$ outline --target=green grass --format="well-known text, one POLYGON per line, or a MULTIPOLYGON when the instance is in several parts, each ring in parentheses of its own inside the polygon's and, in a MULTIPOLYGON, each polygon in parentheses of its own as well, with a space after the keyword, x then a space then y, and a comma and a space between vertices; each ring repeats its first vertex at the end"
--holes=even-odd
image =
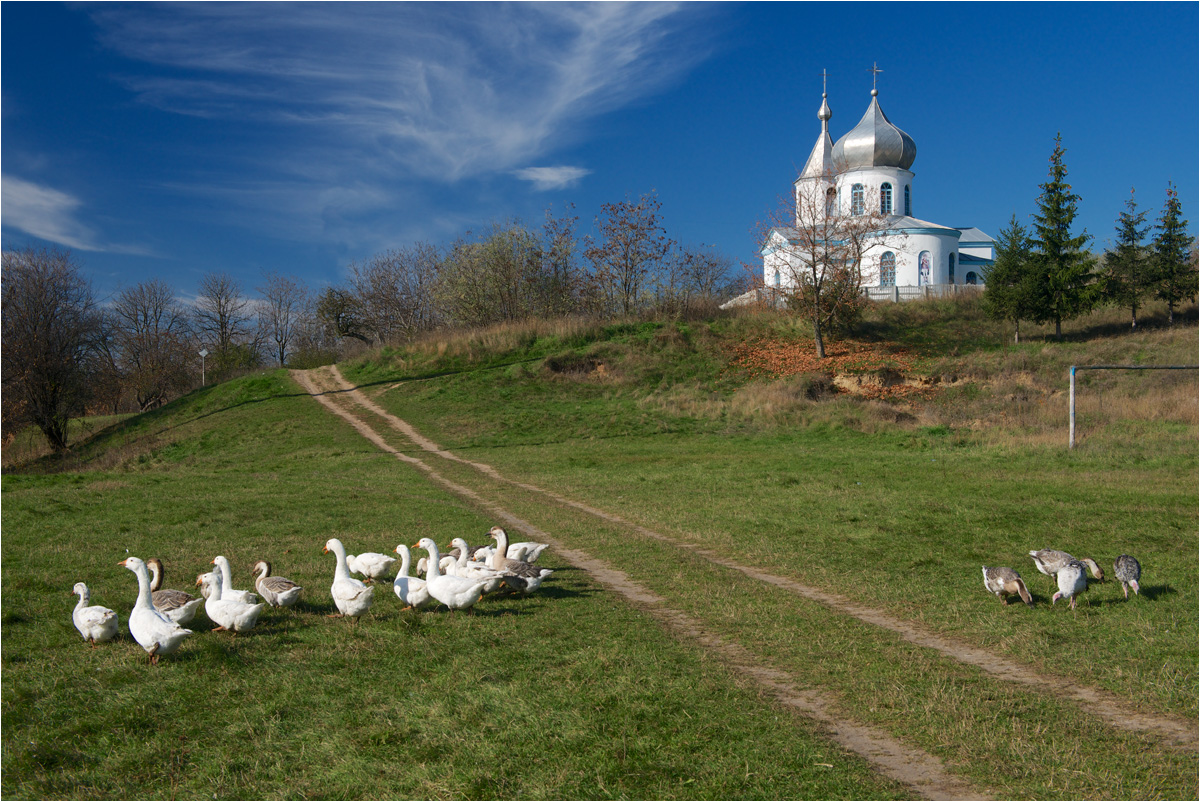
MULTIPOLYGON (((848 597, 935 633, 993 651, 1048 677, 1099 688, 1132 707, 1193 720, 1197 717, 1196 426, 1185 417, 1140 414, 1159 391, 1113 378, 1081 449, 1067 453, 1060 414, 1022 407, 1052 404, 1066 365, 1089 360, 1196 358, 1196 329, 1081 337, 1110 323, 1081 321, 1068 342, 1003 346, 973 317, 915 304, 881 309, 863 333, 921 348, 920 365, 971 377, 922 411, 839 398, 747 412, 737 404, 757 386, 726 366, 729 343, 762 335, 798 339, 804 334, 786 316, 723 317, 708 321, 516 327, 377 353, 342 370, 386 408, 447 448, 669 536, 661 542, 421 452, 394 432, 388 441, 558 538, 613 565, 715 634, 833 701, 836 712, 940 757, 951 771, 1001 798, 1192 798, 1197 794, 1195 754, 1113 726, 1076 701, 1003 680, 818 603, 713 563, 677 544, 696 544, 782 577, 848 597), (1046 545, 1093 557, 1108 571, 1117 553, 1133 553, 1143 564, 1143 595, 1125 603, 1116 582, 1089 587, 1077 615, 1049 601, 1051 590, 1025 553, 1046 545), (1027 579, 1038 606, 1002 605, 982 588, 979 565, 1012 565, 1027 579)), ((548 551, 554 578, 527 600, 485 599, 477 616, 402 612, 386 586, 377 591, 377 609, 358 626, 327 618, 332 565, 320 545, 337 535, 354 551, 461 535, 474 544, 495 520, 364 440, 276 372, 211 387, 97 434, 66 460, 46 457, 3 478, 3 792, 14 797, 888 798, 912 795, 827 741, 821 727, 789 711, 709 650, 671 631, 548 551), (71 584, 87 580, 95 601, 127 614, 135 593, 132 574, 116 565, 126 552, 165 559, 170 587, 186 587, 218 552, 230 557, 242 587, 259 556, 307 587, 301 610, 269 615, 257 631, 234 639, 201 630, 154 671, 130 639, 88 650, 70 625, 71 584)))
POLYGON ((328 798, 483 798, 904 797, 903 789, 878 777, 859 759, 831 746, 806 720, 775 707, 721 666, 549 555, 543 558, 560 571, 542 592, 527 599, 481 601, 478 616, 403 612, 387 586, 378 588, 374 612, 357 626, 328 617, 332 559, 320 553, 325 539, 336 535, 356 550, 385 550, 428 534, 445 543, 454 534, 482 533, 492 522, 361 439, 275 373, 210 388, 109 434, 109 448, 124 448, 129 460, 120 470, 4 476, 3 605, 3 792, 7 798, 313 797, 328 798), (133 575, 116 564, 128 553, 165 559, 169 586, 186 588, 216 554, 228 555, 243 587, 253 560, 264 556, 307 589, 296 612, 269 611, 256 631, 234 638, 208 630, 203 618, 179 652, 152 669, 129 636, 91 651, 70 625, 72 583, 86 580, 94 602, 119 610, 123 628, 136 591, 133 575), (140 455, 132 445, 141 438, 158 446, 140 455))

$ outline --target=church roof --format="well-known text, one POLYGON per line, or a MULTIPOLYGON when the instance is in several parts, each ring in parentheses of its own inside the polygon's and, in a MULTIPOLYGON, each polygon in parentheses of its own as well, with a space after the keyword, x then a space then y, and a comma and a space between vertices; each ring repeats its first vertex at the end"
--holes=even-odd
POLYGON ((845 171, 875 167, 897 167, 908 170, 915 160, 916 148, 914 140, 906 133, 890 122, 879 105, 877 98, 878 92, 873 88, 870 106, 859 123, 853 129, 838 140, 833 149, 832 158, 841 170, 845 171))
POLYGON ((935 230, 947 233, 951 232, 960 236, 963 230, 918 219, 910 216, 898 215, 892 215, 885 218, 880 228, 884 230, 893 231, 935 230))
POLYGON ((983 232, 979 229, 974 227, 958 228, 962 233, 961 241, 964 243, 970 242, 989 243, 994 241, 992 237, 983 232))

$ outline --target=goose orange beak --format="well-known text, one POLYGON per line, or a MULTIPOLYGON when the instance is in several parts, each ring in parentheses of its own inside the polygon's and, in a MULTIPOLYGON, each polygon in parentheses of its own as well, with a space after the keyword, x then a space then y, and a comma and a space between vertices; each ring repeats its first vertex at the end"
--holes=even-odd
POLYGON ((322 553, 325 554, 329 553, 329 551, 328 547, 323 547, 322 553))

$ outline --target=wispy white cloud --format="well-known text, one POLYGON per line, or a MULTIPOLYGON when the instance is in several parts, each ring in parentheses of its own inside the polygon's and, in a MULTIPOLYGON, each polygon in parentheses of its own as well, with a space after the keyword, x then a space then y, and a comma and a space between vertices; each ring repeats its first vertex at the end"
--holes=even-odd
POLYGON ((563 143, 577 140, 594 117, 662 89, 705 55, 684 29, 689 15, 675 3, 561 3, 199 4, 101 6, 94 14, 106 44, 130 58, 167 68, 154 74, 130 75, 125 82, 146 102, 177 113, 280 125, 280 149, 320 146, 350 169, 447 182, 480 175, 510 172, 520 165, 538 162, 563 143))
POLYGON ((46 241, 85 251, 106 250, 98 243, 95 231, 78 220, 78 212, 82 204, 80 200, 67 193, 4 174, 0 179, 0 213, 3 219, 3 225, 46 241))
POLYGON ((555 166, 551 167, 532 167, 514 170, 512 174, 522 180, 531 182, 536 190, 543 191, 561 189, 575 185, 584 177, 592 172, 588 169, 569 166, 555 166))

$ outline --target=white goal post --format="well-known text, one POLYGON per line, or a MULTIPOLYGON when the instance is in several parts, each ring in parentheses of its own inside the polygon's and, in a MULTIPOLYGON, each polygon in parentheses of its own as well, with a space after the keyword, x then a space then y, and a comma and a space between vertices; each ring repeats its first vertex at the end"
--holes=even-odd
POLYGON ((1069 449, 1073 449, 1075 445, 1075 431, 1076 417, 1075 410, 1076 370, 1200 370, 1200 366, 1192 365, 1071 365, 1070 370, 1069 418, 1069 449))

